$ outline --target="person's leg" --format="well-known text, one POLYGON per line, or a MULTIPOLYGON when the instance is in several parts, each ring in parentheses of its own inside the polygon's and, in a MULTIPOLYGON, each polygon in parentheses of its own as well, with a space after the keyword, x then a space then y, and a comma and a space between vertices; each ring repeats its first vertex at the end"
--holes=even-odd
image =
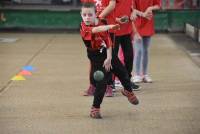
POLYGON ((133 82, 142 82, 141 73, 141 68, 142 54, 142 45, 143 41, 141 40, 134 40, 133 44, 134 50, 134 65, 133 63, 134 69, 134 73, 133 82))
MULTIPOLYGON (((120 45, 121 40, 121 36, 115 36, 115 40, 113 48, 113 52, 112 53, 113 57, 117 56, 118 58, 119 48, 121 48, 120 45)), ((116 87, 119 88, 123 88, 121 84, 121 83, 116 76, 117 75, 113 75, 114 83, 116 89, 116 87)))
POLYGON ((119 36, 115 36, 115 40, 113 48, 113 53, 116 57, 118 54, 119 48, 121 37, 119 36))
POLYGON ((125 64, 124 61, 124 56, 121 46, 119 49, 118 56, 120 60, 123 65, 125 64))
POLYGON ((110 72, 108 72, 107 75, 107 83, 105 97, 113 97, 114 96, 113 91, 114 90, 115 90, 114 82, 113 78, 113 74, 110 72))
POLYGON ((88 89, 84 91, 83 96, 93 96, 96 88, 94 85, 95 85, 95 82, 93 76, 93 72, 94 72, 91 64, 91 60, 90 63, 89 67, 90 65, 89 73, 89 85, 88 89))
POLYGON ((118 57, 116 56, 115 55, 112 59, 112 71, 119 79, 124 87, 124 90, 121 91, 124 96, 126 96, 131 104, 137 105, 139 102, 137 98, 134 94, 132 90, 132 84, 129 77, 127 70, 120 61, 118 57))
POLYGON ((142 51, 143 56, 141 57, 143 57, 142 62, 143 75, 147 75, 148 64, 149 58, 149 51, 150 41, 150 37, 146 37, 148 36, 144 37, 143 38, 143 45, 142 43, 143 50, 142 48, 143 53, 142 51))
POLYGON ((148 36, 144 37, 143 36, 143 41, 142 48, 143 46, 142 52, 143 50, 142 54, 142 58, 143 56, 142 61, 142 65, 143 79, 144 82, 148 82, 151 83, 152 81, 152 80, 148 74, 148 69, 149 55, 150 40, 151 38, 148 36))
POLYGON ((112 70, 111 70, 114 75, 117 76, 122 84, 123 87, 127 90, 134 90, 138 89, 139 91, 140 86, 136 85, 132 82, 131 81, 129 77, 127 69, 125 67, 121 62, 117 56, 113 56, 112 59, 112 70))
POLYGON ((132 89, 131 85, 130 80, 127 69, 123 65, 120 61, 118 57, 114 56, 112 58, 112 71, 114 75, 118 77, 121 82, 123 86, 126 90, 132 91, 132 89))
MULTIPOLYGON (((102 104, 103 99, 106 89, 107 82, 106 81, 107 78, 105 76, 104 79, 100 81, 97 81, 95 84, 96 89, 94 93, 93 107, 98 108, 100 108, 101 102, 102 104)), ((102 69, 101 71, 103 71, 102 69)), ((104 73, 105 75, 105 72, 104 73)))
MULTIPOLYGON (((121 47, 120 45, 118 53, 118 57, 122 64, 124 65, 125 64, 124 61, 124 57, 123 52, 121 48, 121 47)), ((115 82, 114 82, 116 87, 119 89, 119 88, 123 88, 122 84, 121 83, 117 77, 115 77, 115 82)))
POLYGON ((132 75, 131 72, 132 74, 133 64, 133 48, 131 39, 131 35, 129 34, 127 35, 122 36, 121 45, 122 50, 124 55, 124 60, 125 66, 128 72, 130 80, 132 75))
POLYGON ((107 73, 103 67, 102 65, 104 64, 100 63, 102 64, 96 63, 92 63, 92 67, 93 69, 92 73, 93 75, 95 71, 99 70, 103 72, 104 73, 104 77, 103 80, 99 81, 95 81, 95 85, 96 89, 94 93, 94 97, 92 107, 90 113, 90 117, 95 118, 97 119, 102 118, 100 112, 100 106, 103 100, 106 89, 107 82, 108 78, 108 74, 107 73))
MULTIPOLYGON (((113 91, 115 91, 115 87, 113 75, 110 71, 110 73, 108 73, 108 83, 107 83, 105 96, 108 97, 113 97, 114 96, 113 91)), ((114 33, 110 33, 110 37, 112 41, 112 42, 114 46, 115 41, 115 37, 114 33)))

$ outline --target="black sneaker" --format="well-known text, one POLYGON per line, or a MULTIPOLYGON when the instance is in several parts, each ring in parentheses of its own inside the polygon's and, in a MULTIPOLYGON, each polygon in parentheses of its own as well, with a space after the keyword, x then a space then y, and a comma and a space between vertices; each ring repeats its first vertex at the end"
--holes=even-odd
POLYGON ((135 84, 136 83, 131 82, 132 91, 139 91, 141 87, 140 86, 135 84))

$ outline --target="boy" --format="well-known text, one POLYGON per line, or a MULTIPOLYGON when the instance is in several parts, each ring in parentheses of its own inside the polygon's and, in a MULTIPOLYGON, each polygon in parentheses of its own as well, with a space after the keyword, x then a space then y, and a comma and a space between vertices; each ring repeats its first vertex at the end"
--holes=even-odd
POLYGON ((107 31, 111 29, 115 30, 119 29, 119 25, 105 25, 96 19, 94 3, 88 2, 83 4, 81 11, 81 14, 83 22, 81 24, 80 34, 81 34, 83 41, 87 49, 87 55, 91 63, 91 69, 92 75, 95 71, 99 70, 103 72, 104 76, 103 80, 99 81, 95 81, 94 85, 96 88, 94 95, 94 97, 93 104, 91 109, 90 116, 92 118, 98 119, 102 118, 100 112, 100 106, 103 100, 103 99, 105 92, 107 83, 111 72, 113 73, 119 78, 125 89, 121 91, 124 96, 126 96, 131 104, 137 105, 139 102, 137 98, 132 91, 132 87, 128 74, 127 70, 125 68, 119 60, 117 56, 112 55, 112 48, 111 44, 112 44, 109 34, 107 31))
MULTIPOLYGON (((85 2, 93 2, 95 3, 96 11, 96 15, 99 19, 103 20, 108 24, 114 24, 115 20, 113 12, 115 7, 116 1, 114 0, 85 0, 85 2)), ((91 71, 91 67, 90 69, 90 83, 89 87, 86 91, 85 90, 83 95, 86 96, 92 96, 94 94, 95 88, 93 78, 92 80, 93 75, 91 71)), ((110 79, 106 88, 106 91, 105 96, 108 97, 113 97, 113 90, 114 86, 113 85, 112 74, 110 74, 109 79, 110 79)), ((113 42, 114 35, 113 32, 115 31, 109 30, 112 41, 113 42)), ((82 2, 84 2, 83 0, 82 2)))

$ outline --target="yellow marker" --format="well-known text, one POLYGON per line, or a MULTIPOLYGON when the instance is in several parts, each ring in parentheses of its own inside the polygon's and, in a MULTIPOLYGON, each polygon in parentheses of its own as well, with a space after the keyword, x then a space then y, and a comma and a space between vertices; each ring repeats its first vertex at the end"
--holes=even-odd
POLYGON ((16 81, 27 80, 21 75, 17 75, 15 76, 10 80, 16 81))

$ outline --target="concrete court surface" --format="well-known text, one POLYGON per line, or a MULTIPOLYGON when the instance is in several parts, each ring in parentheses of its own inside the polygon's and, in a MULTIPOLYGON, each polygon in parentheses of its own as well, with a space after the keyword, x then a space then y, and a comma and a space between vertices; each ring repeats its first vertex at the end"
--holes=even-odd
MULTIPOLYGON (((186 52, 181 49, 172 38, 173 35, 163 34, 157 34, 152 39, 152 44, 150 52, 150 73, 154 81, 152 84, 141 84, 142 89, 136 93, 140 100, 140 105, 136 106, 129 104, 126 98, 118 91, 113 98, 105 98, 101 108, 103 119, 99 120, 91 119, 89 113, 92 101, 92 97, 85 97, 81 96, 81 92, 88 87, 88 81, 89 63, 86 57, 86 52, 79 34, 68 34, 64 33, 60 34, 28 33, 1 33, 0 38, 19 38, 15 43, 0 43, 0 134, 200 134, 200 69, 191 59, 186 52), (21 70, 24 65, 32 65, 36 70, 32 72, 32 76, 25 76, 26 81, 11 81, 10 79, 21 70)), ((184 35, 180 34, 181 38, 184 43, 187 39, 184 35)))

